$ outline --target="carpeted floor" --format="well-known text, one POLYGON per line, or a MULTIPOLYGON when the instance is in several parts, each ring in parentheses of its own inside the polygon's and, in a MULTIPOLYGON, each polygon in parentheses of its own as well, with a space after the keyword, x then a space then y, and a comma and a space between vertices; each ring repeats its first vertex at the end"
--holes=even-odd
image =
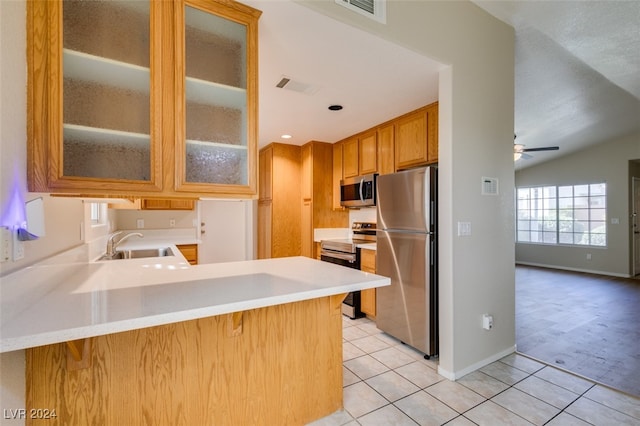
POLYGON ((620 278, 526 266, 516 266, 516 339, 518 352, 636 396, 640 396, 640 280, 620 278))

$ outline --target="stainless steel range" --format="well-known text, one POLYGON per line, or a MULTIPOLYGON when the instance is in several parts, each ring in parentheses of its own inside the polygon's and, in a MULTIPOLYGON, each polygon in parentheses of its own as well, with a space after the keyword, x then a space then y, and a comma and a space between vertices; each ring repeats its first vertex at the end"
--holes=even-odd
MULTIPOLYGON (((360 244, 376 243, 376 224, 367 222, 354 222, 352 226, 352 231, 353 237, 350 239, 334 239, 321 241, 321 260, 351 268, 360 269, 360 244)), ((355 291, 348 294, 343 302, 342 309, 342 313, 350 318, 355 319, 364 316, 360 308, 360 291, 355 291)))

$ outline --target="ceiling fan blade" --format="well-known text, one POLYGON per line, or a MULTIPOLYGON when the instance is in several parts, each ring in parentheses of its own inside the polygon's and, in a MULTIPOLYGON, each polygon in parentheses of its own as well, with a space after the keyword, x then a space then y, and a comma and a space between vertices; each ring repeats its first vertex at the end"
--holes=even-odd
POLYGON ((555 147, 550 147, 530 148, 526 148, 522 149, 522 152, 528 152, 547 151, 552 151, 559 150, 559 147, 557 146, 553 146, 555 147))
POLYGON ((521 158, 527 160, 532 158, 534 157, 530 155, 525 153, 522 153, 521 158))

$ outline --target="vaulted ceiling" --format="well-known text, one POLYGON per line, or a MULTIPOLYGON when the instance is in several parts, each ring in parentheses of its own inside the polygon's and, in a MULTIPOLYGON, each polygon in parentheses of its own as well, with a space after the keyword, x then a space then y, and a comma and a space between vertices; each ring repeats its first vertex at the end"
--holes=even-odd
MULTIPOLYGON (((560 146, 558 151, 532 153, 532 158, 516 162, 516 168, 525 167, 640 130, 640 1, 494 1, 474 0, 477 5, 515 28, 516 39, 515 90, 515 131, 518 142, 529 147, 560 146)), ((264 12, 260 21, 259 47, 260 86, 259 101, 260 106, 259 145, 263 146, 271 142, 303 144, 310 140, 333 142, 438 99, 438 74, 441 64, 380 38, 327 17, 291 1, 250 0, 246 2, 264 12), (275 87, 284 76, 290 78, 293 84, 280 88, 275 87), (339 112, 327 110, 334 103, 345 107, 339 112), (280 139, 283 134, 293 135, 289 140, 280 139), (297 84, 298 90, 289 90, 297 84)))

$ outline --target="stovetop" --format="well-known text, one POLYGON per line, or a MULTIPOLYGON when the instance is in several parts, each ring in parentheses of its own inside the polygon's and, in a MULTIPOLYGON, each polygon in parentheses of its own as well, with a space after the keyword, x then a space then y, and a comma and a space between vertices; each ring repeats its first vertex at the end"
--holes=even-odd
POLYGON ((361 244, 374 243, 376 242, 376 224, 367 222, 354 222, 352 226, 353 237, 349 239, 341 239, 321 240, 321 249, 350 253, 357 253, 357 245, 361 244))

